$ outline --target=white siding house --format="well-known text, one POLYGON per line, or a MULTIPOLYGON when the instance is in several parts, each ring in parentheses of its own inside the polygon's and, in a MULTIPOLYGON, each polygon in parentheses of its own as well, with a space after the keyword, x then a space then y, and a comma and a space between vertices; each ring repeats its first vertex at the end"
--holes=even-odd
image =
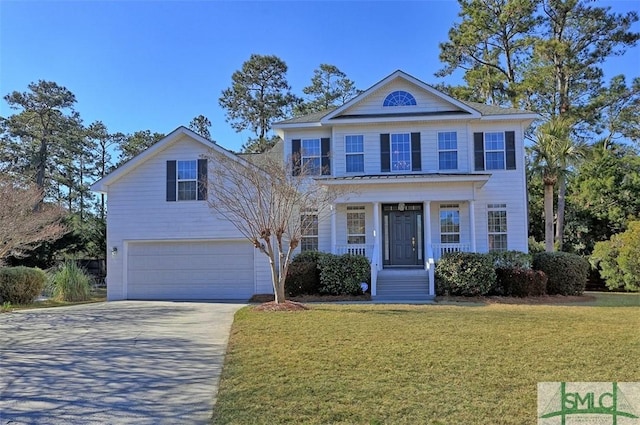
MULTIPOLYGON (((366 255, 372 263, 371 292, 373 297, 408 300, 428 299, 434 296, 434 264, 443 253, 453 251, 527 250, 527 213, 523 134, 537 115, 530 112, 458 101, 398 70, 341 107, 275 123, 273 127, 282 140, 282 161, 298 161, 317 168, 316 178, 328 187, 347 186, 347 190, 318 222, 317 232, 303 239, 302 248, 339 253, 358 253, 366 255)), ((255 293, 272 293, 267 258, 251 246, 230 223, 212 213, 199 190, 199 177, 207 165, 197 160, 211 148, 241 160, 215 144, 182 127, 92 186, 93 190, 108 194, 107 244, 108 248, 108 299, 246 299, 255 293)))

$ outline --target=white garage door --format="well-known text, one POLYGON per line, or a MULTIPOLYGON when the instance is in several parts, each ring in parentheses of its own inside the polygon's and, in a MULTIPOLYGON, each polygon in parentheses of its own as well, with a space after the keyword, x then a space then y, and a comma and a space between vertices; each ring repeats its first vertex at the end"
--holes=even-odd
POLYGON ((246 241, 187 241, 183 242, 133 242, 128 244, 127 269, 127 299, 137 299, 160 300, 164 299, 181 300, 212 300, 223 299, 246 300, 254 294, 254 248, 246 241))

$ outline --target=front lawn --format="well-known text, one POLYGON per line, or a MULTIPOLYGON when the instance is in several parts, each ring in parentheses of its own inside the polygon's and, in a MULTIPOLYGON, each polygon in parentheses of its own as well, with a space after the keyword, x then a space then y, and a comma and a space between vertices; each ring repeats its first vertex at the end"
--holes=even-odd
POLYGON ((313 305, 310 310, 301 312, 255 312, 246 307, 237 313, 231 336, 213 420, 217 424, 427 424, 536 424, 536 384, 541 381, 637 381, 640 376, 640 296, 621 294, 623 307, 611 307, 615 298, 598 299, 597 306, 571 305, 434 305, 416 306, 394 305, 313 305))

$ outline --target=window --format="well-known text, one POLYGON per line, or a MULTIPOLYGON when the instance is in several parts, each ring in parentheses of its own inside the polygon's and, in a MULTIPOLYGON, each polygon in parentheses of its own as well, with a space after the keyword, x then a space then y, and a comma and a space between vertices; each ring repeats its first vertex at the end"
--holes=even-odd
POLYGON ((321 152, 320 139, 302 139, 302 153, 301 151, 302 162, 303 170, 304 168, 306 174, 311 175, 320 175, 321 167, 321 152))
POLYGON ((488 204, 488 233, 489 251, 505 251, 508 249, 507 240, 507 217, 506 204, 488 204))
POLYGON ((439 165, 439 170, 455 170, 458 168, 457 159, 457 132, 439 132, 438 135, 439 165))
POLYGON ((301 251, 318 250, 318 217, 317 213, 313 212, 306 212, 301 215, 301 251))
POLYGON ((391 134, 391 171, 411 171, 411 142, 409 133, 404 133, 402 134, 391 134))
POLYGON ((418 105, 413 95, 405 91, 394 91, 387 96, 384 101, 383 104, 384 107, 393 106, 411 106, 418 105))
POLYGON ((363 135, 349 135, 345 137, 346 166, 346 172, 353 173, 364 172, 363 135))
POLYGON ((365 223, 365 206, 347 206, 347 244, 366 244, 365 223))
POLYGON ((197 160, 191 161, 177 161, 177 175, 178 201, 191 200, 197 200, 197 160))
POLYGON ((492 170, 505 169, 505 146, 504 133, 500 132, 496 132, 494 133, 485 133, 484 137, 485 139, 485 164, 486 170, 492 170))
POLYGON ((206 200, 208 195, 207 188, 207 159, 199 159, 197 160, 182 161, 170 160, 166 161, 166 201, 170 202, 196 200, 206 200))
POLYGON ((444 244, 447 243, 460 243, 460 221, 459 204, 440 204, 440 242, 444 244))

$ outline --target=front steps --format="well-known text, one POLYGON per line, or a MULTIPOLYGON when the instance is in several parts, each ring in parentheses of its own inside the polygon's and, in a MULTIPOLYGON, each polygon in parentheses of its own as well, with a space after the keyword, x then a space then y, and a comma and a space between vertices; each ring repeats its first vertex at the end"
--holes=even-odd
POLYGON ((420 303, 434 300, 434 296, 428 294, 429 282, 428 272, 423 269, 384 269, 378 272, 377 281, 377 294, 373 299, 378 302, 392 302, 407 303, 416 302, 420 303))

